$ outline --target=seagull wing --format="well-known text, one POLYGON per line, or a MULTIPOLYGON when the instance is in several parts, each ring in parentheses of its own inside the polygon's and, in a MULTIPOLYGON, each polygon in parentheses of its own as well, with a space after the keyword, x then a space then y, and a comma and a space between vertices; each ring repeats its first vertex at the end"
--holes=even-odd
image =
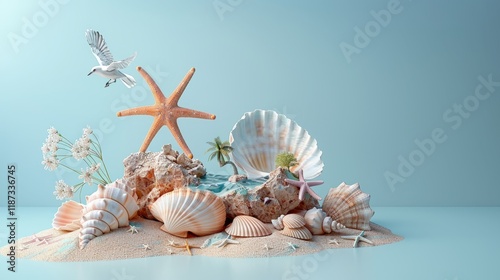
POLYGON ((113 63, 113 57, 107 46, 105 41, 103 37, 99 32, 92 30, 87 30, 85 35, 88 43, 89 44, 94 55, 98 61, 101 66, 106 66, 113 63))
POLYGON ((122 69, 128 66, 135 58, 137 54, 138 53, 134 53, 133 55, 125 59, 119 61, 115 61, 110 64, 109 65, 107 69, 109 71, 111 71, 117 69, 122 69))

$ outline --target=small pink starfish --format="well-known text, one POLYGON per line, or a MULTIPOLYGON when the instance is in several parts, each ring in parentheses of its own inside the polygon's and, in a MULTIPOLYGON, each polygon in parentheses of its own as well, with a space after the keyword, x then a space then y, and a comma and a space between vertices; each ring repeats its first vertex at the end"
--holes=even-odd
POLYGON ((299 193, 299 200, 303 200, 304 199, 304 195, 306 191, 314 198, 321 201, 321 197, 318 196, 311 188, 311 187, 323 184, 325 182, 321 181, 314 181, 306 182, 304 179, 303 175, 303 171, 301 168, 299 171, 299 181, 292 180, 288 179, 284 179, 287 183, 300 188, 299 193))

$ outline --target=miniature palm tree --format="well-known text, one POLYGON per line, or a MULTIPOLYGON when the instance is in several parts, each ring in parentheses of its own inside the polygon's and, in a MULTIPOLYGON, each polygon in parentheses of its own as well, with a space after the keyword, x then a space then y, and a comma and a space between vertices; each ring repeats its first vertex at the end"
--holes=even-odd
POLYGON ((238 175, 238 171, 236 165, 231 161, 230 160, 229 154, 233 149, 230 145, 229 141, 226 141, 222 142, 219 137, 218 137, 214 139, 214 142, 206 142, 211 146, 206 152, 206 153, 211 152, 210 157, 209 155, 209 160, 211 160, 216 157, 219 163, 220 167, 222 167, 228 164, 232 165, 234 175, 238 175))

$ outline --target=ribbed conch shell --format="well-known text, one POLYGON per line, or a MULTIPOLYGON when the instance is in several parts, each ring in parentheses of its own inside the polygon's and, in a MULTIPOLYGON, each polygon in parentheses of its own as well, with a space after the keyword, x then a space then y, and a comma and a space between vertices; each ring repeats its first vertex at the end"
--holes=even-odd
POLYGON ((369 204, 370 195, 361 191, 358 183, 352 185, 348 185, 342 182, 337 188, 330 189, 329 192, 325 198, 322 207, 323 211, 334 220, 348 228, 363 230, 370 230, 370 220, 374 213, 369 204))
POLYGON ((304 179, 310 179, 315 178, 321 174, 324 165, 321 159, 322 152, 318 148, 316 140, 310 136, 308 132, 286 116, 271 110, 257 110, 245 113, 241 119, 234 125, 229 137, 229 141, 233 149, 231 155, 232 161, 246 173, 248 178, 251 179, 268 176, 270 172, 276 169, 275 159, 277 155, 283 152, 288 152, 293 153, 298 163, 290 168, 291 172, 296 173, 300 169, 304 169, 304 179))
POLYGON ((272 220, 272 223, 275 228, 279 230, 281 234, 291 237, 299 239, 308 240, 312 239, 312 234, 306 227, 306 222, 303 216, 296 214, 288 214, 286 215, 282 215, 277 218, 272 220))
POLYGON ((241 215, 235 217, 232 222, 225 230, 229 235, 239 237, 257 237, 270 235, 272 232, 267 228, 263 222, 256 218, 251 216, 241 215))
POLYGON ((80 220, 83 214, 83 210, 84 206, 76 201, 70 200, 63 203, 58 209, 54 216, 52 223, 52 227, 57 230, 68 231, 74 231, 80 229, 81 225, 80 220))
POLYGON ((129 225, 129 220, 135 216, 139 208, 136 200, 135 189, 130 189, 125 182, 118 180, 105 186, 99 185, 98 190, 86 198, 87 203, 84 208, 81 220, 82 227, 79 238, 80 249, 83 249, 88 243, 88 242, 96 237, 111 231, 119 227, 124 227, 129 225))
POLYGON ((319 235, 327 233, 331 233, 332 231, 344 229, 345 226, 335 221, 330 217, 322 210, 317 208, 312 208, 305 213, 304 217, 306 224, 305 226, 308 228, 313 235, 319 235))
POLYGON ((179 188, 163 195, 155 201, 150 210, 155 218, 164 223, 161 229, 166 232, 181 237, 187 237, 189 231, 196 235, 202 236, 219 232, 223 230, 226 217, 226 210, 222 199, 213 193, 209 191, 198 190, 194 191, 189 188, 179 188))

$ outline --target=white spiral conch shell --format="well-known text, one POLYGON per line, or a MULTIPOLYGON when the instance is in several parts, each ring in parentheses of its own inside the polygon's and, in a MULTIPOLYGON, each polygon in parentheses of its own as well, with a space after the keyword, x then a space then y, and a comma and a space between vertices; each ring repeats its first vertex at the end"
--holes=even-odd
POLYGON ((79 237, 79 241, 80 249, 83 249, 90 241, 96 237, 109 232, 119 227, 124 227, 129 225, 129 220, 134 217, 139 209, 136 199, 135 189, 129 188, 125 182, 118 180, 105 186, 99 185, 98 190, 91 195, 86 197, 87 203, 83 210, 83 215, 80 221, 82 226, 79 237))
POLYGON ((335 221, 330 217, 322 210, 317 208, 312 208, 306 212, 304 218, 306 222, 306 226, 310 231, 314 235, 321 235, 326 233, 330 233, 333 231, 340 230, 345 228, 345 226, 335 221))
POLYGON ((179 188, 165 194, 158 198, 151 207, 151 212, 155 218, 164 223, 161 229, 166 232, 181 237, 187 237, 189 231, 196 235, 201 236, 219 232, 223 230, 226 217, 226 209, 223 200, 212 192, 200 190, 194 191, 189 188, 179 188))
POLYGON ((318 148, 316 140, 310 136, 308 132, 286 116, 271 110, 256 110, 254 111, 245 113, 241 119, 235 124, 229 136, 229 141, 233 149, 231 153, 231 158, 234 163, 246 173, 248 178, 251 179, 268 176, 270 172, 276 169, 275 159, 277 155, 283 152, 288 152, 293 153, 298 163, 290 168, 290 172, 297 173, 299 169, 304 169, 304 178, 310 180, 320 175, 324 165, 321 159, 322 152, 318 148))
POLYGON ((363 230, 370 230, 370 220, 374 213, 369 204, 370 199, 370 195, 362 192, 358 184, 349 185, 342 183, 336 188, 330 189, 329 192, 325 198, 322 207, 323 211, 334 220, 348 228, 363 230))
POLYGON ((70 200, 63 203, 58 209, 54 216, 52 223, 52 227, 57 230, 68 231, 74 231, 80 229, 81 225, 80 220, 83 214, 83 210, 84 206, 76 201, 70 200))

